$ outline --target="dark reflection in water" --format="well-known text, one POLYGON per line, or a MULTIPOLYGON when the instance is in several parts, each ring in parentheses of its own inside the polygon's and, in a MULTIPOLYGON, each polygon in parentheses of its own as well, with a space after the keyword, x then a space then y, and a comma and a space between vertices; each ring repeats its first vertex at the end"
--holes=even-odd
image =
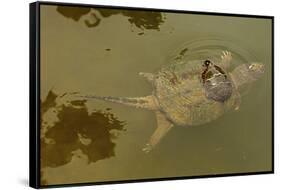
MULTIPOLYGON (((56 167, 64 165, 70 162, 73 156, 75 155, 79 157, 79 151, 88 157, 88 163, 95 162, 99 160, 115 156, 114 149, 116 145, 112 140, 117 137, 117 131, 124 131, 124 122, 120 121, 110 112, 110 108, 107 108, 105 112, 100 110, 89 113, 85 104, 87 100, 82 100, 66 101, 67 103, 60 104, 56 102, 65 95, 59 96, 52 91, 49 92, 45 100, 41 102, 41 168, 48 167, 56 167), (47 114, 52 115, 55 119, 46 118, 47 114), (47 119, 54 121, 48 123, 47 119)), ((41 183, 46 184, 46 180, 42 179, 41 183)))
MULTIPOLYGON (((133 25, 137 27, 142 30, 147 29, 149 29, 160 30, 160 26, 163 22, 164 24, 164 19, 165 19, 161 12, 149 11, 143 11, 137 10, 139 11, 131 10, 110 9, 100 8, 92 8, 95 13, 91 13, 91 8, 80 7, 78 7, 58 6, 57 11, 62 15, 68 18, 72 18, 75 21, 79 21, 82 16, 88 14, 91 18, 84 21, 87 27, 95 27, 99 25, 101 21, 101 18, 95 14, 96 13, 98 13, 101 17, 106 18, 111 16, 120 14, 126 17, 128 17, 128 21, 133 25)), ((142 35, 142 32, 137 34, 142 35)))
POLYGON ((64 16, 68 18, 70 18, 76 21, 79 21, 82 16, 88 14, 90 12, 90 8, 86 7, 79 7, 63 6, 58 6, 57 9, 58 12, 64 16))
POLYGON ((141 29, 151 29, 160 30, 159 26, 164 22, 164 19, 161 13, 160 12, 148 11, 139 11, 127 10, 123 10, 101 9, 94 9, 97 11, 104 17, 108 17, 117 14, 125 15, 123 16, 129 17, 128 20, 130 23, 141 29))
POLYGON ((89 27, 94 27, 98 26, 101 20, 101 19, 97 17, 94 13, 91 13, 92 19, 94 21, 85 20, 85 24, 89 27))

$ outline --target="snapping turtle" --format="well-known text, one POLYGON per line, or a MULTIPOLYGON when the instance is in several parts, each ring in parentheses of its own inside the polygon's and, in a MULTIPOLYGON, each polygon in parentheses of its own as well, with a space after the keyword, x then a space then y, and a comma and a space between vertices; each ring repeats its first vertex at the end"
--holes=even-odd
POLYGON ((157 127, 143 151, 148 152, 154 148, 173 126, 192 126, 201 125, 212 121, 223 115, 227 110, 234 109, 238 110, 240 102, 239 87, 257 80, 265 70, 263 64, 257 63, 249 63, 241 64, 229 73, 228 71, 232 57, 229 51, 223 51, 220 60, 215 62, 208 60, 199 60, 183 62, 184 63, 173 64, 163 68, 157 74, 147 73, 138 73, 151 83, 154 89, 151 96, 139 97, 132 98, 128 97, 94 96, 96 95, 81 96, 88 99, 93 98, 118 103, 129 106, 151 110, 155 113, 157 122, 157 127))

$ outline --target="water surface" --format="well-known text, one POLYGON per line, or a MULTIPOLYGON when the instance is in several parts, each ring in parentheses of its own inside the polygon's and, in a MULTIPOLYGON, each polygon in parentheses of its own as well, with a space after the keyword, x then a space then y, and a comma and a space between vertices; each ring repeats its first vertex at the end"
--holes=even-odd
POLYGON ((95 8, 75 8, 41 5, 41 99, 42 105, 41 148, 41 172, 42 184, 60 184, 169 177, 265 171, 271 170, 271 113, 271 64, 271 19, 212 16, 174 13, 148 12, 138 12, 117 9, 113 10, 95 8), (180 50, 179 57, 189 50, 184 48, 187 41, 214 37, 234 42, 252 53, 256 60, 265 64, 266 71, 263 77, 253 85, 247 94, 242 97, 242 103, 239 111, 227 113, 219 119, 208 124, 195 127, 175 127, 151 153, 145 154, 141 150, 150 137, 156 127, 155 113, 149 111, 96 100, 90 101, 76 101, 67 99, 69 93, 78 92, 85 94, 105 95, 127 97, 134 97, 150 95, 152 91, 151 85, 137 73, 141 72, 155 72, 164 66, 169 64, 176 51, 180 50))

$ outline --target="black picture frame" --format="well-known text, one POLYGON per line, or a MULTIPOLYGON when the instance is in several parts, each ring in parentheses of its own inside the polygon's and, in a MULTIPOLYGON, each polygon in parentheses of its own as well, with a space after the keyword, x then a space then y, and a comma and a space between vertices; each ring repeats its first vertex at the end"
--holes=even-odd
POLYGON ((175 180, 199 178, 221 177, 234 176, 265 174, 274 174, 274 17, 272 16, 237 14, 226 13, 208 12, 204 12, 181 10, 174 10, 150 8, 110 6, 72 3, 48 2, 42 2, 38 1, 30 4, 29 12, 30 18, 29 28, 30 48, 30 79, 29 114, 30 127, 29 130, 29 150, 30 148, 29 157, 29 185, 34 188, 64 187, 73 186, 95 185, 106 184, 125 183, 170 180, 175 180), (40 80, 40 5, 57 5, 68 6, 89 7, 104 8, 119 9, 151 11, 156 11, 176 13, 185 13, 201 15, 231 16, 234 17, 259 18, 271 19, 272 41, 272 79, 272 130, 272 145, 271 143, 272 151, 272 169, 268 171, 224 174, 213 175, 191 176, 173 177, 150 179, 146 179, 130 180, 98 182, 80 183, 57 185, 49 185, 45 186, 40 184, 40 87, 41 89, 40 80))

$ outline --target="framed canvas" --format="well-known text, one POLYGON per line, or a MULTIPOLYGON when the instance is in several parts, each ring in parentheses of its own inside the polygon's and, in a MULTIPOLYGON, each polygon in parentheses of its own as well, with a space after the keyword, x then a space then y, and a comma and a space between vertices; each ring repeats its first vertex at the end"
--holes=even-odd
POLYGON ((30 186, 35 188, 65 186, 136 182, 257 174, 274 173, 273 135, 274 95, 273 91, 274 41, 274 18, 269 16, 154 9, 46 2, 30 3, 30 186))

